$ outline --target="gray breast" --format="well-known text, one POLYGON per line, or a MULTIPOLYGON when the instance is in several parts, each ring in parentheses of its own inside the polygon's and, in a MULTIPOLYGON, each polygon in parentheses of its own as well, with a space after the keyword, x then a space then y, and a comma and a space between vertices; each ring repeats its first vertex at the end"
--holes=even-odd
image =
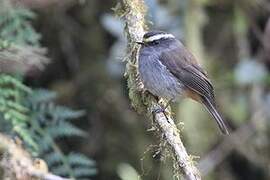
POLYGON ((180 83, 169 71, 159 60, 159 53, 158 53, 151 47, 144 47, 144 48, 140 50, 139 61, 139 68, 140 78, 141 78, 145 88, 150 92, 155 95, 169 100, 173 99, 174 100, 181 95, 183 88, 180 83))

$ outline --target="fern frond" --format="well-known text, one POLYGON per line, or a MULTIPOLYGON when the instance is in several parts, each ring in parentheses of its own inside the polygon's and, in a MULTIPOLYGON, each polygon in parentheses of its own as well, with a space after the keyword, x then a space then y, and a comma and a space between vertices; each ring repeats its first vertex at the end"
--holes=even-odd
POLYGON ((47 130, 47 131, 54 139, 57 138, 65 137, 76 136, 86 136, 86 133, 80 129, 68 122, 61 122, 56 126, 50 126, 47 130))
POLYGON ((1 86, 12 86, 16 88, 12 89, 8 89, 11 91, 13 90, 17 90, 17 89, 23 92, 27 93, 31 93, 31 89, 23 84, 20 80, 17 80, 19 79, 12 76, 4 74, 1 74, 0 83, 1 86))
POLYGON ((85 111, 75 111, 69 108, 62 106, 58 106, 55 110, 55 118, 69 119, 75 119, 81 117, 85 114, 85 111))
POLYGON ((53 173, 61 176, 68 176, 69 174, 67 170, 63 165, 64 164, 60 164, 60 165, 53 168, 51 170, 53 173))
POLYGON ((70 153, 67 158, 68 158, 68 162, 73 166, 93 166, 91 167, 95 166, 95 162, 92 160, 91 160, 85 156, 81 154, 75 153, 70 153))
POLYGON ((34 112, 31 117, 32 117, 33 121, 30 125, 30 128, 36 132, 31 135, 43 143, 39 143, 39 151, 41 156, 45 159, 53 173, 63 176, 65 176, 76 179, 81 179, 80 176, 89 177, 95 174, 96 170, 94 161, 91 160, 85 156, 78 153, 71 153, 67 155, 64 154, 59 147, 56 142, 58 138, 74 136, 84 136, 87 134, 77 127, 72 124, 70 120, 82 116, 83 111, 76 111, 66 107, 57 105, 51 100, 55 98, 55 94, 49 91, 45 90, 38 90, 33 92, 29 97, 28 104, 30 110, 34 112))
MULTIPOLYGON (((83 111, 78 111, 62 106, 56 105, 53 101, 56 97, 56 93, 45 90, 39 90, 33 91, 21 82, 22 77, 16 77, 4 74, 0 74, 0 117, 1 129, 5 127, 10 127, 16 134, 20 136, 25 145, 31 150, 32 154, 38 155, 44 158, 47 162, 52 172, 74 179, 86 179, 96 173, 95 163, 85 156, 77 153, 65 154, 56 142, 58 138, 69 136, 85 136, 86 133, 71 123, 71 120, 81 117, 84 113, 83 111), (2 126, 3 121, 5 124, 2 126)), ((40 34, 35 31, 30 22, 35 19, 35 14, 30 10, 20 7, 13 7, 10 0, 0 0, 0 69, 2 73, 15 73, 23 75, 30 68, 26 65, 29 61, 32 66, 34 61, 39 70, 40 69, 50 61, 45 57, 46 49, 38 47, 39 45, 40 34), (7 68, 2 68, 3 65, 7 68)))
POLYGON ((34 135, 36 142, 39 142, 38 147, 39 145, 39 155, 43 155, 45 156, 47 152, 49 152, 51 149, 52 148, 50 143, 46 140, 42 139, 42 141, 40 141, 40 136, 36 135, 34 135))
POLYGON ((59 156, 60 155, 54 152, 50 152, 50 153, 45 154, 44 159, 45 157, 46 161, 50 167, 51 166, 58 164, 56 163, 61 163, 61 157, 59 156))
POLYGON ((28 123, 30 120, 29 114, 29 110, 28 108, 24 106, 24 99, 30 92, 31 94, 31 90, 27 87, 20 81, 14 77, 7 75, 1 74, 0 77, 0 113, 3 118, 6 122, 6 123, 10 123, 13 128, 12 130, 18 134, 26 144, 27 144, 32 148, 36 150, 38 148, 37 145, 27 130, 28 123))
POLYGON ((37 144, 29 134, 29 132, 28 132, 26 127, 22 125, 15 125, 17 126, 13 126, 15 127, 13 128, 16 133, 21 137, 24 143, 25 143, 33 149, 33 151, 34 151, 38 150, 38 146, 37 144))
POLYGON ((97 173, 96 169, 90 168, 76 167, 78 168, 74 168, 74 173, 75 177, 79 177, 78 178, 80 177, 91 176, 97 173))
POLYGON ((17 44, 21 44, 23 45, 27 44, 37 46, 39 45, 39 41, 41 36, 35 31, 30 22, 32 20, 35 18, 35 14, 31 11, 22 7, 18 7, 15 9, 9 4, 3 2, 1 3, 0 4, 0 38, 17 44))
POLYGON ((57 94, 55 92, 44 89, 36 89, 34 95, 33 93, 30 99, 29 97, 29 102, 35 103, 35 104, 39 103, 43 103, 52 101, 56 98, 57 94))

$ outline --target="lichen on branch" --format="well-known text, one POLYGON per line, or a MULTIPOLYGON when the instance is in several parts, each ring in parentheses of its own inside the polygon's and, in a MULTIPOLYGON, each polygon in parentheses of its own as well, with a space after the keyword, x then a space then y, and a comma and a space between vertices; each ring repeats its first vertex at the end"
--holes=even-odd
POLYGON ((188 155, 179 135, 179 131, 176 126, 171 116, 170 108, 168 108, 166 114, 162 112, 152 114, 153 110, 160 106, 159 104, 154 96, 144 90, 142 84, 139 77, 138 68, 138 61, 139 45, 136 44, 136 41, 141 41, 144 33, 147 28, 145 20, 146 11, 146 7, 143 0, 121 0, 115 9, 116 14, 124 19, 125 23, 125 32, 127 36, 128 41, 127 54, 125 58, 126 62, 126 69, 125 76, 128 83, 129 95, 132 105, 137 112, 146 114, 149 119, 153 119, 154 124, 157 128, 156 132, 160 134, 164 139, 168 145, 177 164, 178 165, 177 170, 183 174, 186 179, 191 180, 200 180, 200 174, 189 155, 188 155))

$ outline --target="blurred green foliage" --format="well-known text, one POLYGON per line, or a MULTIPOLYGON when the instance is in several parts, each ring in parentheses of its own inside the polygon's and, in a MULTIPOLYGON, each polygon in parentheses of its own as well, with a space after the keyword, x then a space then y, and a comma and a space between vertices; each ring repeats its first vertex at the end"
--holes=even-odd
MULTIPOLYGON (((86 133, 74 125, 71 120, 79 118, 83 115, 83 111, 76 111, 64 106, 57 105, 53 102, 56 97, 56 93, 45 90, 31 90, 31 88, 23 84, 23 76, 3 74, 0 74, 0 111, 1 131, 11 135, 19 135, 25 146, 35 156, 42 157, 48 164, 51 171, 56 174, 75 179, 87 179, 96 174, 95 162, 82 154, 73 152, 67 153, 62 152, 57 140, 66 137, 72 137, 74 136, 85 137, 86 133)), ((0 43, 1 51, 6 51, 11 44, 33 46, 39 46, 39 42, 41 35, 34 30, 31 22, 36 16, 34 12, 28 9, 20 7, 13 7, 8 0, 5 0, 0 2, 0 43)))

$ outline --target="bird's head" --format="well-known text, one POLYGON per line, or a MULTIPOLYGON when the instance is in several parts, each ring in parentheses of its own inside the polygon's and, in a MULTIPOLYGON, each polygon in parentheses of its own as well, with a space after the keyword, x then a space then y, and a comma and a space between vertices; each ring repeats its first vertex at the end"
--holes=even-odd
POLYGON ((169 39, 173 39, 175 38, 172 34, 161 31, 150 31, 144 34, 142 42, 138 42, 136 43, 148 46, 155 45, 160 43, 164 41, 169 39))

